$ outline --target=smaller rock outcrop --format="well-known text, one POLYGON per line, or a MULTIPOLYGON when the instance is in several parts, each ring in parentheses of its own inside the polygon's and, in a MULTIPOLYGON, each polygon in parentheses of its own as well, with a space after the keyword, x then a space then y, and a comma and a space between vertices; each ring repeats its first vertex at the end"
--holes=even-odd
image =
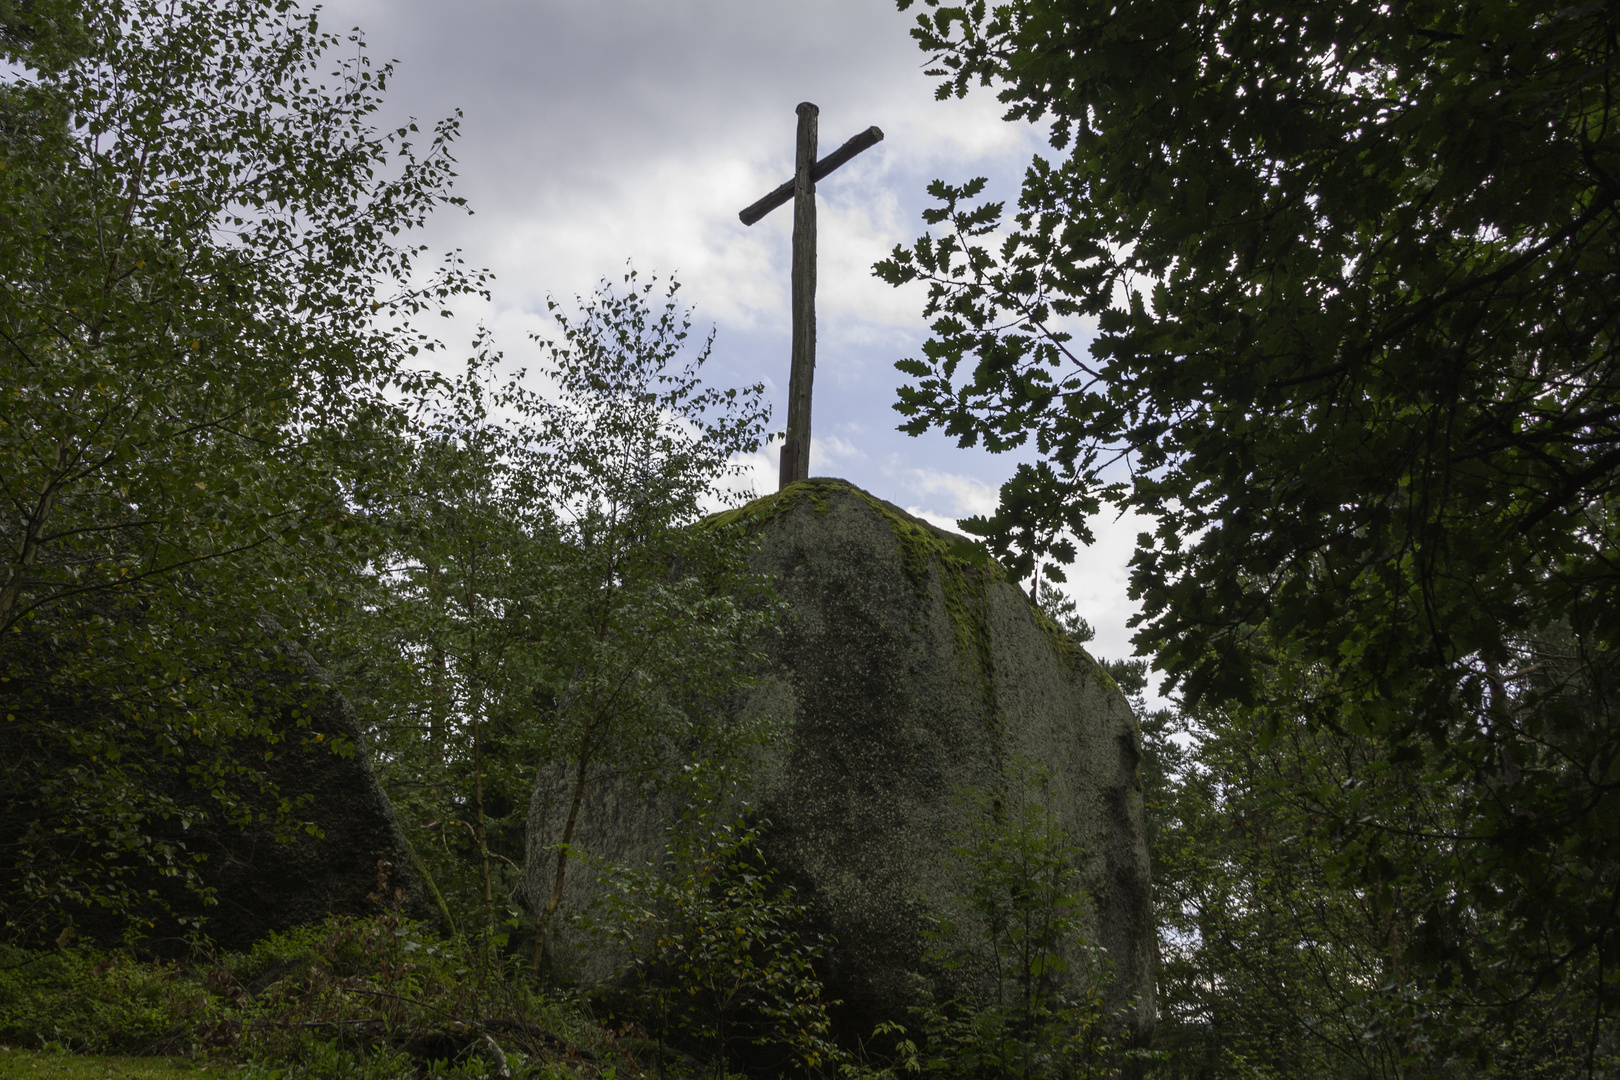
MULTIPOLYGON (((196 790, 187 776, 187 758, 154 755, 140 767, 148 783, 186 811, 189 821, 155 820, 143 823, 153 845, 181 844, 185 853, 207 856, 195 870, 216 901, 206 907, 181 879, 135 863, 123 887, 126 895, 150 895, 157 901, 117 913, 97 906, 43 911, 25 895, 14 872, 0 874, 0 905, 12 925, 37 925, 54 935, 57 924, 71 921, 81 935, 109 946, 123 942, 131 929, 144 948, 166 956, 183 953, 200 920, 204 934, 222 949, 243 950, 267 934, 336 914, 367 915, 397 904, 414 917, 437 919, 392 806, 370 767, 354 709, 311 657, 288 642, 268 665, 277 684, 269 727, 275 741, 242 738, 210 749, 248 767, 273 786, 273 794, 260 789, 252 775, 237 777, 256 820, 245 825, 225 819, 207 790, 196 790), (302 829, 290 838, 278 838, 272 823, 280 797, 293 802, 295 819, 313 825, 317 835, 302 829)), ((71 758, 55 759, 32 761, 36 775, 58 774, 73 767, 71 758)), ((24 758, 43 752, 33 743, 0 740, 0 751, 24 758)), ((60 715, 93 710, 98 705, 65 698, 54 706, 60 715)), ((27 813, 26 793, 18 792, 3 805, 13 816, 27 813)))
POLYGON ((290 715, 279 718, 287 737, 264 764, 266 776, 289 798, 311 797, 300 812, 318 828, 320 836, 302 833, 288 841, 277 840, 267 828, 232 829, 215 825, 193 843, 210 855, 202 873, 218 902, 205 910, 207 935, 225 948, 241 949, 271 931, 320 920, 330 914, 369 915, 397 903, 412 916, 435 921, 439 913, 431 903, 391 803, 371 768, 353 706, 308 655, 293 653, 289 675, 309 680, 310 726, 299 730, 290 715), (353 745, 353 754, 333 753, 328 744, 353 745), (311 743, 312 733, 324 738, 311 743))

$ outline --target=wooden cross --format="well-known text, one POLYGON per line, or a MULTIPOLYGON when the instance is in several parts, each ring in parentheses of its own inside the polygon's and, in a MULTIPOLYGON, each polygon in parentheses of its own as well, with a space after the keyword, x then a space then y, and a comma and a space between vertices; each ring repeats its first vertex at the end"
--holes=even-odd
POLYGON ((815 353, 816 222, 815 183, 885 137, 876 125, 850 139, 834 153, 816 161, 819 107, 806 101, 798 105, 796 176, 738 214, 743 224, 750 226, 792 197, 794 203, 794 220, 791 279, 792 301, 792 337, 787 429, 779 464, 779 489, 808 476, 812 387, 815 353))

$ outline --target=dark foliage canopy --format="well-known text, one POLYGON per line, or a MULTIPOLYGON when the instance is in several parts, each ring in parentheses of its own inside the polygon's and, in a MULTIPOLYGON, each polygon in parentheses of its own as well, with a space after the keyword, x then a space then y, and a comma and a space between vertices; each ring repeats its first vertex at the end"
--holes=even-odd
POLYGON ((927 280, 933 331, 898 405, 914 433, 934 426, 995 450, 1032 446, 992 518, 974 523, 1024 572, 1074 557, 1064 532, 1088 539, 1086 520, 1107 502, 1153 515, 1157 532, 1140 537, 1131 580, 1143 607, 1137 641, 1194 701, 1243 707, 1268 736, 1296 722, 1383 740, 1386 768, 1443 795, 1443 814, 1368 793, 1392 790, 1379 775, 1355 776, 1324 827, 1337 829, 1341 878, 1375 891, 1430 866, 1407 952, 1466 1005, 1512 1010, 1527 986, 1576 985, 1600 1013, 1612 990, 1620 811, 1615 655, 1620 636, 1616 501, 1620 470, 1620 282, 1620 156, 1615 5, 1482 2, 1047 0, 945 7, 930 0, 913 34, 935 58, 941 96, 992 86, 1013 120, 1049 123, 1054 156, 1031 161, 1014 215, 981 198, 985 181, 934 185, 938 231, 879 265, 887 281, 927 280), (1095 326, 1088 351, 1072 335, 1095 326))
POLYGON ((192 878, 199 856, 184 836, 204 819, 241 824, 268 813, 283 834, 312 827, 254 764, 287 740, 319 742, 307 729, 316 688, 288 676, 286 641, 337 606, 336 585, 365 562, 365 522, 352 511, 357 497, 385 477, 403 422, 390 396, 409 386, 408 357, 434 345, 410 320, 482 285, 455 263, 422 270, 423 248, 402 241, 435 208, 449 203, 451 120, 426 133, 413 124, 381 132, 371 123, 389 70, 371 67, 357 46, 278 0, 31 1, 0 4, 0 371, 0 914, 7 936, 44 930, 64 905, 121 907, 137 900, 141 875, 192 878))

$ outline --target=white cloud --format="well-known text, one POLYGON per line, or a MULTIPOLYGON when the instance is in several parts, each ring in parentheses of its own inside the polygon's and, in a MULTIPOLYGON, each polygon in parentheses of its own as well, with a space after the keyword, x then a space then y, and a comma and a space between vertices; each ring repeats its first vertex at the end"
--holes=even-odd
POLYGON ((810 476, 825 476, 838 475, 840 470, 863 460, 867 456, 859 447, 838 435, 827 433, 818 433, 812 438, 810 460, 810 476))
MULTIPOLYGON (((778 491, 779 478, 777 457, 773 449, 739 456, 732 462, 741 468, 741 475, 730 480, 727 486, 741 494, 746 502, 778 491)), ((716 501, 711 505, 704 508, 711 513, 724 508, 716 501)))
POLYGON ((909 511, 932 519, 938 515, 951 523, 944 526, 954 531, 961 531, 954 521, 964 517, 992 514, 999 502, 999 487, 975 477, 925 468, 910 469, 909 488, 915 493, 935 497, 928 502, 933 506, 941 506, 941 510, 909 511), (943 506, 939 496, 945 496, 943 506))

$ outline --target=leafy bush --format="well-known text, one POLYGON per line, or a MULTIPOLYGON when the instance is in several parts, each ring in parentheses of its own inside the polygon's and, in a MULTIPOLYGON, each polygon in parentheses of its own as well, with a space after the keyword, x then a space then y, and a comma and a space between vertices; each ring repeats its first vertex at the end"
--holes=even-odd
POLYGON ((606 1039, 569 1000, 544 996, 493 963, 487 950, 434 934, 423 925, 393 913, 367 919, 339 917, 269 936, 244 953, 195 957, 191 964, 145 963, 128 954, 66 948, 44 953, 0 947, 0 1043, 53 1047, 82 1052, 207 1053, 245 1062, 252 1080, 358 1080, 419 1074, 471 1077, 495 1075, 499 1056, 514 1077, 545 1077, 553 1059, 596 1061, 588 1047, 606 1039), (483 1043, 492 1031, 500 1045, 483 1043))
POLYGON ((185 1052, 195 1044, 194 1029, 217 1013, 218 1007, 204 988, 172 965, 145 964, 128 955, 68 947, 55 952, 32 952, 0 945, 0 1042, 35 1047, 51 1042, 70 1049, 140 1053, 185 1052))
POLYGON ((1039 772, 1028 771, 1000 792, 970 791, 965 796, 975 807, 972 827, 957 835, 951 861, 958 888, 926 934, 930 961, 952 977, 959 989, 955 997, 941 1002, 925 987, 916 1015, 921 1027, 921 1044, 904 1039, 905 1029, 893 1024, 883 1034, 898 1035, 899 1067, 949 1078, 1064 1078, 1114 1075, 1119 1065, 1118 1023, 1104 1007, 1104 992, 1111 974, 1105 955, 1083 937, 1088 908, 1079 879, 1080 853, 1038 800, 1027 796, 1046 782, 1039 772))
POLYGON ((496 966, 487 951, 457 939, 443 939, 421 923, 393 913, 369 919, 340 917, 267 937, 246 954, 229 955, 208 978, 222 993, 235 998, 236 1012, 216 1036, 220 1044, 235 1045, 261 1059, 288 1063, 301 1069, 342 1069, 327 1044, 333 1038, 344 1055, 386 1058, 403 1048, 427 1060, 460 1059, 486 1022, 497 1020, 522 1039, 528 1031, 550 1031, 545 1021, 556 1017, 558 1007, 496 966))
POLYGON ((757 829, 744 823, 720 824, 705 806, 685 813, 672 828, 664 867, 638 869, 608 868, 609 890, 602 903, 605 918, 581 917, 581 925, 627 951, 643 1018, 662 1040, 674 1039, 712 1052, 716 1077, 724 1077, 727 1064, 741 1046, 771 1048, 810 1070, 837 1063, 841 1055, 828 1038, 830 1023, 815 966, 824 953, 823 942, 800 931, 807 913, 791 888, 778 886, 763 865, 757 829))

